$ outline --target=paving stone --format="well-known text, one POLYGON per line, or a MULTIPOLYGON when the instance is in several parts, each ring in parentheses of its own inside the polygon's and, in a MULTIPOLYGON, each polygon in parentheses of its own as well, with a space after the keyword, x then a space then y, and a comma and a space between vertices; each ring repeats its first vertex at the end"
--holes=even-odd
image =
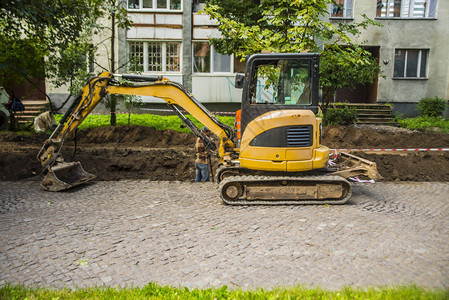
POLYGON ((288 285, 320 286, 324 288, 340 288, 346 285, 364 286, 414 283, 428 287, 449 287, 449 183, 383 183, 355 185, 353 196, 348 204, 340 206, 227 206, 221 203, 216 186, 212 183, 129 181, 100 182, 75 188, 63 193, 51 193, 40 190, 38 182, 0 182, 0 286, 10 283, 23 283, 48 287, 129 286, 142 286, 152 281, 174 286, 201 287, 222 286, 249 288, 269 288, 288 285))

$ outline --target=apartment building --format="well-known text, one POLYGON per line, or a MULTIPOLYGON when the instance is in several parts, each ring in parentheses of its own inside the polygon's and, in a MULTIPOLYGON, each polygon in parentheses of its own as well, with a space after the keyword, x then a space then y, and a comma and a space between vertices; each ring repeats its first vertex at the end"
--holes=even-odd
MULTIPOLYGON (((329 7, 329 21, 333 23, 342 22, 360 22, 363 14, 380 23, 380 27, 372 26, 357 37, 357 41, 378 58, 384 78, 380 77, 371 84, 359 86, 353 91, 346 89, 338 90, 335 100, 341 102, 345 101, 355 103, 393 103, 395 110, 407 116, 416 115, 416 104, 420 98, 437 96, 449 99, 449 13, 449 1, 445 0, 336 0, 340 6, 333 5, 329 7)), ((208 43, 209 37, 219 37, 218 25, 206 15, 199 13, 206 0, 127 0, 126 4, 129 16, 133 22, 132 28, 127 31, 119 29, 116 44, 117 65, 122 67, 118 72, 123 72, 161 75, 184 85, 203 103, 214 104, 236 108, 241 100, 241 91, 234 87, 235 72, 243 72, 245 65, 233 56, 219 54, 208 43)), ((163 103, 163 100, 144 96, 144 102, 153 103, 163 103)))
POLYGON ((356 40, 372 53, 378 60, 385 78, 378 78, 372 85, 360 86, 354 91, 343 90, 337 91, 336 101, 376 103, 393 103, 395 110, 409 116, 416 115, 416 104, 422 97, 432 97, 436 96, 449 99, 449 20, 447 16, 449 12, 449 1, 443 0, 336 0, 340 7, 332 5, 330 13, 330 22, 360 22, 363 14, 383 25, 379 27, 370 27, 359 36, 356 40))
MULTIPOLYGON (((218 37, 219 33, 216 23, 210 20, 208 16, 200 13, 205 1, 177 0, 128 0, 128 14, 133 22, 132 28, 126 32, 126 43, 119 45, 125 48, 121 56, 123 60, 128 60, 132 62, 128 72, 137 71, 146 74, 162 75, 171 80, 179 82, 191 90, 197 99, 205 103, 239 103, 241 98, 241 91, 234 87, 235 72, 243 72, 245 65, 233 56, 223 55, 215 51, 214 47, 208 44, 209 37, 218 37)), ((158 100, 150 97, 145 97, 143 101, 152 102, 158 102, 158 100)))

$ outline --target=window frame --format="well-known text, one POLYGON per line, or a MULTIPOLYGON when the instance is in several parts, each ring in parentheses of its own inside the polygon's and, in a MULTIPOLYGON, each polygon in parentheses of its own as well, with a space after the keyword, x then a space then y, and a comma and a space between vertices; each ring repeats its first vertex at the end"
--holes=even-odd
MULTIPOLYGON (((301 84, 305 83, 300 95, 294 99, 296 99, 292 104, 294 85, 295 87, 294 81, 288 81, 290 84, 290 91, 282 86, 282 94, 289 93, 288 99, 285 96, 282 102, 274 100, 279 98, 278 88, 276 91, 269 86, 267 90, 265 87, 266 80, 264 77, 259 77, 259 66, 275 66, 272 61, 266 60, 265 61, 261 60, 260 62, 254 63, 252 72, 250 75, 251 80, 248 98, 250 106, 258 106, 267 105, 277 107, 289 107, 298 106, 309 107, 313 105, 313 100, 314 86, 317 86, 317 80, 312 76, 307 76, 306 81, 300 80, 301 84), (310 103, 302 103, 298 101, 302 96, 305 92, 310 103), (271 94, 273 101, 263 100, 260 95, 271 94), (265 82, 262 83, 263 79, 265 82), (270 91, 271 88, 273 92, 270 91)), ((313 75, 313 70, 312 70, 314 63, 312 59, 308 58, 304 58, 303 61, 307 61, 309 65, 307 71, 308 75, 313 75)), ((275 61, 277 65, 280 61, 284 61, 288 62, 288 59, 281 59, 281 58, 275 61)), ((280 73, 278 79, 282 77, 282 74, 289 74, 287 73, 280 73)), ((282 67, 278 70, 282 71, 282 67)))
POLYGON ((330 17, 330 19, 354 19, 354 5, 356 0, 344 0, 343 7, 343 16, 341 17, 336 16, 332 16, 332 11, 336 4, 331 4, 330 17), (347 8, 351 5, 350 9, 347 8), (350 11, 350 13, 347 12, 350 11))
MULTIPOLYGON (((143 43, 143 73, 150 74, 162 74, 160 73, 169 74, 182 74, 182 67, 183 63, 182 58, 182 41, 174 40, 127 40, 127 50, 128 54, 127 56, 129 60, 131 53, 131 43, 143 43), (161 71, 153 71, 149 70, 149 59, 148 55, 149 53, 148 49, 149 43, 161 43, 161 71), (171 71, 167 70, 167 58, 168 60, 167 51, 167 44, 171 44, 174 43, 178 44, 179 62, 179 71, 171 71)), ((136 72, 135 70, 129 71, 130 72, 136 72)))
POLYGON ((427 7, 425 10, 424 16, 415 17, 413 16, 414 10, 415 5, 417 0, 400 0, 400 9, 399 16, 395 17, 394 15, 390 15, 387 8, 387 12, 385 16, 382 16, 382 11, 380 10, 381 15, 379 17, 378 14, 379 10, 377 6, 379 2, 386 1, 388 8, 393 2, 399 0, 376 0, 376 15, 375 19, 398 19, 415 20, 432 19, 436 19, 436 14, 437 10, 438 0, 425 0, 425 4, 427 7), (406 1, 408 4, 408 11, 407 15, 404 11, 406 1), (432 12, 432 15, 429 14, 432 12))
POLYGON ((430 49, 428 48, 396 48, 394 53, 395 61, 394 59, 393 70, 393 74, 392 79, 397 80, 427 80, 428 78, 429 60, 430 49), (419 51, 418 53, 417 64, 417 69, 416 71, 417 77, 407 77, 408 52, 409 51, 419 51), (404 66, 403 75, 405 76, 399 77, 400 76, 395 76, 396 54, 399 50, 405 51, 404 66), (423 70, 422 69, 423 55, 423 51, 425 51, 426 56, 425 61, 424 72, 425 76, 421 77, 420 75, 423 70))
POLYGON ((145 0, 136 0, 140 3, 138 8, 130 8, 129 5, 129 0, 127 0, 126 5, 127 11, 134 12, 142 11, 161 12, 182 12, 183 10, 183 1, 188 1, 186 0, 179 0, 180 2, 180 8, 178 9, 171 9, 170 6, 172 0, 166 0, 167 2, 166 8, 157 8, 157 0, 151 0, 152 2, 152 8, 143 8, 143 1, 145 0))
POLYGON ((192 41, 192 75, 201 75, 205 74, 212 75, 226 75, 235 74, 234 69, 234 54, 228 56, 230 61, 230 71, 228 72, 216 72, 214 69, 214 55, 215 53, 219 54, 221 53, 216 52, 214 48, 214 46, 209 44, 210 58, 209 65, 210 63, 210 71, 208 72, 195 72, 195 68, 194 63, 195 59, 194 44, 197 43, 208 43, 208 41, 204 40, 196 40, 192 41))

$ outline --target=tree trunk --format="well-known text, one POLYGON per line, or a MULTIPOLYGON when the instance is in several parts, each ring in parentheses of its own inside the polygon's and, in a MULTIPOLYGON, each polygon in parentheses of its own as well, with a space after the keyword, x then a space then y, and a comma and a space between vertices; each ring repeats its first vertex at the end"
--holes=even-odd
POLYGON ((323 99, 322 101, 321 110, 323 114, 323 116, 326 116, 327 110, 330 102, 335 94, 336 88, 325 87, 324 89, 323 87, 323 99))
POLYGON ((110 98, 110 125, 112 126, 116 126, 116 112, 117 100, 117 96, 115 95, 111 95, 110 98))
MULTIPOLYGON (((111 73, 115 73, 115 19, 116 15, 115 14, 115 10, 113 10, 111 14, 111 67, 111 73)), ((116 116, 117 96, 115 95, 111 95, 110 98, 110 113, 111 111, 110 122, 111 126, 115 126, 116 124, 116 116)), ((116 5, 115 0, 113 2, 114 7, 116 5)))

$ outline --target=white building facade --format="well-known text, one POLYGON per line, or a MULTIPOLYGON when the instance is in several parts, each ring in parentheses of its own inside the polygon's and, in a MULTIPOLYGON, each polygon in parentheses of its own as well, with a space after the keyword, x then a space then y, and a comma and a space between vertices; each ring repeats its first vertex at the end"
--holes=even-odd
POLYGON ((371 26, 358 37, 358 43, 365 47, 378 58, 384 78, 378 78, 373 85, 357 88, 355 92, 345 91, 337 91, 337 101, 361 102, 374 103, 392 103, 397 111, 409 115, 414 115, 417 102, 424 97, 440 97, 449 100, 449 17, 449 1, 445 0, 336 0, 342 7, 332 6, 330 13, 330 22, 361 22, 363 14, 381 24, 381 27, 371 26))
MULTIPOLYGON (((337 0, 340 6, 330 5, 328 22, 361 22, 363 13, 383 26, 371 26, 358 37, 357 41, 378 58, 384 78, 378 77, 373 84, 358 86, 355 91, 345 90, 337 90, 336 101, 356 103, 391 103, 398 112, 408 116, 416 115, 416 105, 421 98, 438 96, 449 99, 449 17, 449 0, 337 0)), ((234 87, 235 74, 243 72, 246 65, 233 56, 219 54, 208 43, 209 37, 219 37, 218 25, 206 15, 199 13, 206 1, 202 0, 127 0, 126 4, 129 18, 134 22, 129 30, 118 29, 116 40, 116 65, 121 67, 118 72, 160 75, 182 84, 192 91, 196 98, 206 104, 231 104, 234 109, 241 100, 241 91, 234 87)), ((143 102, 160 103, 164 100, 145 97, 143 102)), ((60 90, 49 90, 50 95, 59 95, 60 90)), ((105 60, 101 53, 97 53, 97 61, 105 60)), ((107 49, 106 45, 98 51, 107 49)))
MULTIPOLYGON (((218 37, 219 33, 215 22, 210 20, 208 16, 200 13, 204 1, 178 0, 128 0, 128 14, 133 23, 132 28, 126 32, 126 44, 121 44, 120 47, 126 47, 126 55, 121 58, 131 61, 131 67, 128 72, 136 71, 142 74, 148 74, 161 75, 171 80, 179 82, 191 90, 197 99, 205 103, 237 103, 241 101, 241 91, 234 87, 235 72, 244 72, 244 65, 237 60, 233 56, 223 55, 215 51, 208 41, 209 37, 218 37)), ((159 102, 147 96, 143 101, 154 102, 159 102)))

